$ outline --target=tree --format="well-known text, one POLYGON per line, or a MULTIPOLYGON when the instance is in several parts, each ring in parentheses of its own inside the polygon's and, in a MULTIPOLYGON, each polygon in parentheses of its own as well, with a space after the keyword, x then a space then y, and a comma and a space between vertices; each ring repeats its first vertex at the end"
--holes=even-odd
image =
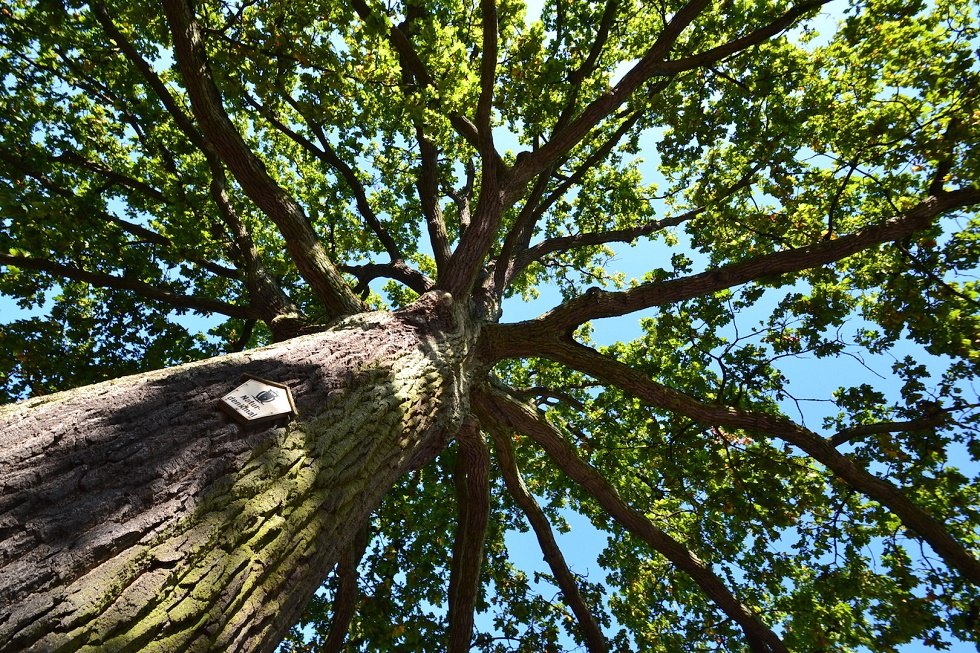
POLYGON ((858 0, 831 16, 823 0, 748 2, 549 2, 536 20, 519 0, 241 2, 4 0, 0 4, 0 291, 30 313, 1 326, 2 400, 0 445, 0 646, 4 650, 308 650, 310 637, 326 650, 551 650, 573 640, 589 650, 887 650, 916 639, 941 650, 956 641, 980 641, 976 374, 980 357, 978 306, 980 118, 976 7, 967 1, 858 0), (298 412, 288 424, 240 426, 216 407, 246 373, 289 385, 298 412), (609 535, 597 580, 568 565, 557 543, 570 510, 609 535), (531 528, 551 573, 530 577, 511 563, 506 534, 531 528), (504 311, 550 287, 561 303, 533 319, 507 322, 504 311), (613 247, 642 247, 645 267, 641 280, 617 271, 613 247), (609 340, 608 318, 640 318, 636 338, 609 340), (819 404, 799 395, 799 374, 824 378, 819 404), (838 366, 857 359, 882 374, 866 383, 838 366))

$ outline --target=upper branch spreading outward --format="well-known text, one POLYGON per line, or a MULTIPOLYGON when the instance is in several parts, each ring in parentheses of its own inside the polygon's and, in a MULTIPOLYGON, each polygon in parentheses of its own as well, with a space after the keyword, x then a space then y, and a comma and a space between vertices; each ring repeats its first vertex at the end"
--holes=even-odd
POLYGON ((742 51, 766 40, 792 25, 799 17, 829 2, 829 0, 812 0, 797 5, 772 22, 730 42, 686 58, 669 60, 669 53, 683 32, 710 4, 707 0, 692 0, 677 12, 645 54, 623 77, 618 84, 601 97, 593 101, 561 131, 555 134, 549 142, 536 151, 519 158, 512 170, 508 182, 507 194, 517 194, 526 183, 578 143, 599 123, 625 102, 646 81, 656 76, 670 76, 710 64, 730 55, 742 51))
POLYGON ((890 509, 908 527, 932 547, 949 565, 975 584, 980 585, 980 562, 959 542, 952 537, 941 522, 908 499, 899 487, 870 473, 834 448, 833 442, 786 418, 767 413, 702 402, 684 393, 657 383, 633 368, 569 339, 552 337, 538 342, 538 354, 562 363, 612 386, 620 387, 648 404, 709 424, 764 433, 785 441, 801 449, 855 489, 890 509))
MULTIPOLYGON (((388 39, 391 45, 401 58, 401 65, 407 69, 420 84, 435 89, 438 85, 417 53, 410 39, 400 27, 390 23, 387 17, 371 8, 364 0, 351 0, 351 5, 364 23, 382 24, 387 27, 388 39)), ((461 136, 473 147, 479 149, 481 140, 481 134, 477 126, 469 118, 455 111, 447 112, 447 118, 457 133, 461 136)), ((498 163, 503 163, 497 154, 496 159, 498 163)))
POLYGON ((480 418, 500 428, 510 428, 529 435, 545 450, 556 465, 594 497, 597 502, 624 527, 647 543, 695 581, 701 589, 724 613, 741 627, 752 649, 761 652, 786 652, 785 644, 751 610, 737 599, 708 565, 682 544, 660 529, 641 513, 625 504, 616 491, 597 471, 579 458, 574 450, 555 428, 541 417, 531 408, 513 399, 500 390, 485 388, 474 392, 473 401, 480 418))
POLYGON ((980 189, 962 189, 928 197, 901 215, 882 224, 832 240, 826 240, 809 246, 772 253, 674 280, 646 283, 622 292, 610 292, 592 288, 584 294, 563 304, 534 320, 508 325, 497 325, 488 331, 487 346, 494 349, 493 342, 510 343, 499 350, 499 357, 529 354, 533 352, 510 350, 511 346, 520 348, 522 340, 509 335, 537 329, 540 333, 565 334, 589 320, 617 316, 656 306, 660 306, 711 293, 765 277, 801 271, 837 261, 874 246, 906 238, 932 225, 936 218, 946 212, 980 202, 980 189))
POLYGON ((174 39, 174 53, 181 70, 194 113, 203 131, 250 199, 276 223, 297 266, 320 300, 332 315, 354 314, 366 308, 348 286, 328 256, 301 207, 269 174, 264 165, 246 144, 224 110, 219 92, 211 75, 200 31, 190 5, 186 0, 166 0, 163 4, 174 39))
POLYGON ((476 124, 479 131, 481 156, 488 157, 496 156, 493 144, 491 125, 491 118, 498 52, 498 28, 496 0, 481 0, 480 4, 482 15, 482 56, 480 70, 480 94, 476 114, 476 124))
POLYGON ((327 138, 321 125, 302 113, 299 106, 292 97, 287 94, 285 100, 295 110, 302 115, 320 144, 319 148, 314 144, 281 121, 269 110, 249 95, 245 96, 246 101, 262 113, 274 127, 301 146, 305 150, 329 165, 344 179, 354 196, 356 205, 364 221, 376 235, 393 261, 402 259, 402 254, 399 248, 369 203, 366 190, 358 177, 356 170, 340 158, 327 138))
POLYGON ((193 310, 208 313, 215 313, 243 319, 248 319, 260 317, 256 309, 239 306, 205 297, 179 294, 139 280, 89 271, 78 267, 38 258, 22 256, 14 256, 0 253, 0 264, 44 272, 61 277, 85 282, 97 287, 131 291, 144 298, 165 303, 176 308, 193 310))
POLYGON ((185 137, 205 155, 212 177, 210 187, 212 198, 218 207, 218 211, 233 240, 232 253, 245 273, 248 289, 267 324, 277 339, 283 339, 295 334, 299 327, 297 310, 263 265, 250 233, 239 217, 228 194, 226 175, 219 153, 213 144, 204 137, 150 64, 146 61, 133 44, 118 28, 104 3, 92 2, 93 13, 107 35, 120 49, 129 61, 139 72, 148 87, 162 104, 185 137))

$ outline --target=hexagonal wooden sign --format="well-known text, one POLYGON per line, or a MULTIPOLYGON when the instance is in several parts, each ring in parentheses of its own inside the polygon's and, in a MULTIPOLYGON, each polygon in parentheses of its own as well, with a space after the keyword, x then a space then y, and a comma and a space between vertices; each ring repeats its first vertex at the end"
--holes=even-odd
POLYGON ((288 421, 297 411, 290 390, 286 385, 248 375, 243 375, 243 383, 221 398, 218 406, 237 422, 245 426, 262 425, 279 421, 288 421))

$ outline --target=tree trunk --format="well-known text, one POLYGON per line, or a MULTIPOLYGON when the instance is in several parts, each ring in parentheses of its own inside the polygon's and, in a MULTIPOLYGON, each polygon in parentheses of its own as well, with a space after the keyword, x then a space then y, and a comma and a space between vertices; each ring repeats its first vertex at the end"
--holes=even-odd
POLYGON ((455 432, 465 411, 465 369, 470 340, 447 295, 431 293, 407 312, 365 314, 349 318, 325 332, 260 349, 39 398, 0 409, 0 650, 75 651, 272 651, 397 476, 431 458, 455 432), (237 425, 218 409, 218 399, 238 385, 243 372, 289 385, 299 414, 287 427, 251 429, 237 425))

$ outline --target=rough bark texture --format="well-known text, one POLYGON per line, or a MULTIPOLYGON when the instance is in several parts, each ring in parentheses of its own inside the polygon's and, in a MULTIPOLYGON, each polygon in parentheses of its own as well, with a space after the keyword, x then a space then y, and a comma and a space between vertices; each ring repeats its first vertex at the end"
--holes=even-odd
POLYGON ((466 393, 464 368, 469 339, 452 317, 448 295, 431 295, 411 312, 367 314, 347 319, 324 333, 295 339, 276 346, 145 375, 129 377, 0 409, 0 650, 73 651, 271 651, 354 536, 357 529, 400 474, 434 455, 459 425, 466 393), (218 398, 235 387, 244 372, 290 385, 300 416, 286 427, 244 430, 217 409, 218 398))

